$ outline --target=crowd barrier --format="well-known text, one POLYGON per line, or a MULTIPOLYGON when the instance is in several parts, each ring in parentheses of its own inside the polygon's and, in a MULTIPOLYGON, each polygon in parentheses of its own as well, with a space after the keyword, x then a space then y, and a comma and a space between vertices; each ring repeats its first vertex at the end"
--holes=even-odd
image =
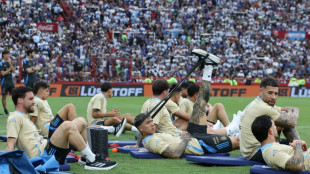
MULTIPOLYGON (((100 92, 101 91, 100 87, 101 83, 85 83, 87 82, 78 83, 74 83, 50 84, 50 96, 55 97, 60 97, 58 96, 67 97, 65 96, 72 97, 81 97, 79 96, 87 97, 85 96, 91 97, 100 92)), ((215 84, 217 85, 212 85, 211 92, 213 97, 253 97, 258 96, 259 90, 259 85, 247 86, 237 86, 221 85, 215 84)), ((141 96, 152 96, 152 84, 148 83, 113 83, 113 96, 116 97, 141 96)), ((310 87, 285 87, 279 86, 279 96, 292 97, 310 97, 310 87)), ((24 84, 17 84, 15 86, 21 86, 24 84)))

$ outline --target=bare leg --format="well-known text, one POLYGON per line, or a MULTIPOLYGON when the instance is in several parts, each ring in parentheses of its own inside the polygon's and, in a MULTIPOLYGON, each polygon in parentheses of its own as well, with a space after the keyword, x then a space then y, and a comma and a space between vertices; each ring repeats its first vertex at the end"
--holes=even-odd
POLYGON ((229 137, 232 143, 232 150, 235 150, 240 148, 239 137, 229 137))
POLYGON ((2 104, 4 109, 8 109, 6 107, 6 96, 8 95, 3 95, 2 98, 2 104))
POLYGON ((71 121, 77 118, 76 114, 76 110, 74 105, 72 103, 65 105, 58 113, 58 114, 63 120, 67 120, 71 121))
POLYGON ((293 140, 300 140, 300 138, 296 129, 297 128, 285 128, 283 131, 284 136, 290 141, 288 142, 293 142, 293 140))
POLYGON ((207 133, 211 134, 222 135, 227 136, 227 130, 224 128, 218 129, 214 129, 210 127, 207 128, 207 133))
POLYGON ((208 117, 208 121, 210 121, 214 123, 218 122, 216 121, 219 120, 220 120, 225 127, 228 126, 230 122, 229 121, 227 114, 223 105, 223 104, 220 103, 216 103, 211 111, 209 112, 208 117))
POLYGON ((80 117, 78 118, 77 118, 72 121, 73 123, 74 124, 75 124, 79 132, 83 138, 85 142, 86 144, 88 140, 87 137, 87 132, 86 125, 83 123, 86 122, 84 118, 80 117))
POLYGON ((133 124, 135 117, 134 117, 127 113, 128 114, 125 114, 119 117, 122 118, 120 119, 126 118, 128 123, 133 124))
POLYGON ((132 129, 132 125, 129 125, 132 124, 133 124, 134 120, 134 117, 127 113, 128 114, 125 114, 119 117, 119 119, 120 117, 122 121, 123 118, 126 118, 128 123, 130 123, 130 124, 126 124, 125 129, 126 130, 131 130, 132 129))
POLYGON ((105 120, 104 122, 104 126, 112 126, 116 124, 121 122, 121 119, 117 117, 112 117, 110 118, 105 120))
POLYGON ((211 88, 210 83, 210 81, 202 81, 199 90, 197 99, 193 107, 193 112, 189 122, 200 125, 207 125, 206 109, 206 105, 209 100, 211 88))
POLYGON ((65 149, 69 148, 69 143, 75 147, 76 147, 78 151, 81 151, 86 148, 85 137, 84 137, 79 133, 82 132, 83 132, 84 135, 84 131, 82 131, 84 129, 86 129, 87 122, 82 118, 74 122, 68 121, 64 121, 56 130, 52 136, 50 140, 52 144, 60 148, 65 148, 65 149), (78 122, 78 126, 76 125, 78 122), (79 129, 81 129, 81 130, 80 132, 79 129))

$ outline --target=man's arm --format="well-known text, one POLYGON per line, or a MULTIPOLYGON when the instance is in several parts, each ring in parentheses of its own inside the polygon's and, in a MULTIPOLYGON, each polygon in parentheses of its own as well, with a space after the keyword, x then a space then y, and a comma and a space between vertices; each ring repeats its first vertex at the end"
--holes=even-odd
POLYGON ((180 158, 183 154, 191 138, 190 134, 186 133, 181 135, 182 139, 182 141, 177 148, 173 149, 173 148, 169 146, 163 151, 161 155, 168 158, 176 159, 180 158))
POLYGON ((120 113, 115 110, 111 110, 111 111, 107 113, 103 113, 99 110, 101 109, 94 109, 93 108, 92 117, 96 118, 109 117, 113 117, 120 116, 120 113))
POLYGON ((35 71, 39 71, 40 69, 41 68, 37 65, 32 69, 35 71))
POLYGON ((304 159, 302 147, 302 142, 299 140, 295 140, 292 145, 293 145, 294 151, 294 156, 291 157, 286 163, 285 168, 286 170, 297 171, 302 171, 304 166, 304 159))
POLYGON ((295 107, 291 107, 286 110, 287 111, 282 111, 280 114, 279 118, 276 120, 275 121, 276 126, 279 126, 285 128, 294 128, 296 125, 299 118, 299 109, 295 107))
POLYGON ((10 70, 12 71, 13 74, 15 72, 15 68, 12 64, 11 59, 9 59, 8 62, 10 66, 10 70))
POLYGON ((193 107, 193 112, 191 117, 189 121, 190 122, 195 124, 199 124, 201 118, 206 116, 206 104, 208 103, 210 95, 211 88, 210 83, 212 82, 208 81, 202 81, 200 87, 198 94, 197 99, 193 107))
POLYGON ((1 75, 3 75, 3 76, 8 74, 11 72, 9 71, 15 72, 15 69, 12 70, 11 68, 12 64, 10 62, 10 69, 9 67, 6 71, 4 68, 1 68, 1 75))
POLYGON ((6 152, 14 150, 17 139, 12 137, 8 137, 7 140, 7 145, 5 150, 6 152))
POLYGON ((289 107, 291 108, 286 108, 285 111, 282 111, 279 117, 275 122, 276 126, 284 128, 283 133, 287 139, 291 142, 294 140, 299 140, 300 138, 297 131, 295 127, 297 123, 299 116, 299 109, 294 107, 289 107))
POLYGON ((190 114, 188 114, 181 110, 179 110, 174 113, 175 115, 176 116, 183 119, 188 121, 190 118, 191 117, 190 114))

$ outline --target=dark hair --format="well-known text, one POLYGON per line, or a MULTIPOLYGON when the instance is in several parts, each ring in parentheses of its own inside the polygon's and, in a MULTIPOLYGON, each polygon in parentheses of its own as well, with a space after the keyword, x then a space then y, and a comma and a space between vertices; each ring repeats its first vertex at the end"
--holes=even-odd
POLYGON ((267 86, 278 87, 278 84, 276 80, 270 77, 266 77, 268 78, 265 78, 261 81, 260 88, 264 87, 265 89, 267 86))
POLYGON ((36 52, 32 49, 28 49, 26 53, 27 55, 28 56, 34 52, 36 52))
POLYGON ((187 82, 183 82, 181 85, 181 88, 183 88, 187 89, 190 85, 195 84, 194 82, 190 81, 185 81, 187 82))
POLYGON ((18 98, 22 98, 24 99, 27 92, 32 92, 32 89, 28 87, 22 86, 15 88, 14 89, 12 93, 12 99, 15 106, 17 105, 17 102, 18 98))
POLYGON ((150 117, 151 116, 144 113, 141 113, 135 117, 134 121, 134 125, 137 129, 144 121, 144 120, 150 117))
POLYGON ((39 81, 41 82, 36 82, 33 87, 33 93, 36 95, 40 89, 46 89, 50 87, 46 82, 45 82, 39 81))
POLYGON ((267 115, 262 115, 258 117, 252 122, 251 129, 253 134, 259 142, 261 142, 267 139, 268 135, 268 131, 270 127, 271 129, 272 124, 271 117, 267 115))
POLYGON ((101 85, 101 91, 103 92, 107 92, 110 88, 111 90, 112 86, 111 83, 105 82, 101 85))
POLYGON ((6 50, 2 52, 2 57, 5 55, 11 53, 7 50, 6 50))
POLYGON ((195 84, 193 84, 189 86, 187 90, 188 96, 192 97, 193 96, 197 93, 199 92, 200 86, 195 84))
POLYGON ((178 84, 174 83, 170 85, 170 90, 171 92, 174 88, 175 90, 174 93, 180 92, 181 90, 180 86, 179 88, 178 85, 178 84), (177 89, 175 89, 175 88, 176 88, 177 89))
POLYGON ((159 80, 155 80, 152 85, 153 96, 154 95, 160 95, 164 90, 168 90, 169 88, 169 84, 166 80, 162 79, 157 79, 159 80))

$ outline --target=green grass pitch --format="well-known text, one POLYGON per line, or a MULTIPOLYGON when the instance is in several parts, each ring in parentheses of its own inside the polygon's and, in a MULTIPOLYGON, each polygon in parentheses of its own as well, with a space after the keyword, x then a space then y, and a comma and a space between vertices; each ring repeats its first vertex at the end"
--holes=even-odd
MULTIPOLYGON (((105 171, 104 173, 179 173, 220 173, 218 174, 227 173, 249 173, 250 166, 242 167, 229 167, 207 166, 189 162, 184 159, 172 160, 174 159, 157 159, 141 160, 133 158, 129 154, 115 153, 109 152, 110 159, 118 162, 118 165, 110 171, 105 171)), ((277 105, 280 106, 295 106, 300 108, 300 115, 297 127, 301 138, 310 144, 310 138, 309 134, 310 130, 310 111, 309 98, 278 98, 277 105)), ((129 113, 135 116, 140 112, 142 105, 147 98, 148 97, 115 97, 108 100, 108 110, 115 108, 119 108, 121 113, 129 113)), ((86 110, 90 97, 49 97, 48 100, 54 114, 55 115, 66 103, 73 103, 76 107, 78 116, 86 117, 86 110)), ((223 103, 225 107, 230 120, 232 119, 232 114, 244 109, 248 103, 254 99, 254 97, 214 97, 210 99, 210 103, 214 104, 218 102, 223 103)), ((78 163, 70 164, 72 173, 103 173, 102 171, 86 171, 78 163)), ((136 133, 128 131, 117 139, 113 135, 109 135, 109 140, 134 140, 136 133)), ((2 135, 6 134, 6 122, 7 116, 2 116, 0 119, 0 134, 2 135)), ((14 107, 11 98, 8 96, 7 101, 9 111, 14 111, 14 107)), ((231 156, 239 156, 241 155, 239 151, 231 152, 231 156)), ((5 149, 6 143, 4 142, 0 142, 0 149, 5 149)))

